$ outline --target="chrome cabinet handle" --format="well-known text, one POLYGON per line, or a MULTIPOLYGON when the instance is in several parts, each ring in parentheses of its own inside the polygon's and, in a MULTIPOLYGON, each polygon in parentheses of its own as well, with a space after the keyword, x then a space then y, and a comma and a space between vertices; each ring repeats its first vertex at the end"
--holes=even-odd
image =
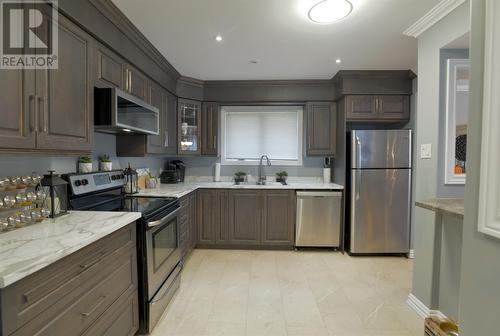
POLYGON ((34 95, 30 95, 28 99, 28 112, 30 132, 38 132, 38 128, 36 120, 36 115, 33 102, 34 102, 35 98, 35 96, 34 95))
POLYGON ((381 99, 379 99, 379 112, 383 112, 383 100, 381 99))
POLYGON ((41 124, 40 128, 42 129, 44 133, 48 133, 47 121, 46 118, 44 106, 44 98, 40 97, 38 97, 38 107, 40 120, 41 124))
POLYGON ((217 136, 214 135, 213 140, 213 149, 217 149, 217 136))
POLYGON ((104 303, 105 300, 107 296, 106 295, 102 295, 99 299, 99 300, 95 305, 89 312, 84 313, 80 314, 85 317, 87 317, 89 316, 96 311, 101 304, 104 303))
POLYGON ((355 165, 359 168, 361 164, 361 141, 359 137, 357 135, 356 137, 357 155, 357 165, 355 165))
POLYGON ((168 131, 165 131, 165 135, 164 133, 165 138, 164 143, 164 147, 168 147, 169 146, 169 142, 168 131))
POLYGON ((378 98, 375 98, 375 111, 378 112, 379 112, 379 107, 377 106, 379 106, 378 102, 379 102, 378 98))

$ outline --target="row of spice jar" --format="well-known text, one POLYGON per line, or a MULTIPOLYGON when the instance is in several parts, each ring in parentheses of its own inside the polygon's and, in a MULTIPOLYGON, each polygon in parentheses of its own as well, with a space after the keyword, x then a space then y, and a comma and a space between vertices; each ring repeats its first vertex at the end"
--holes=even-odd
POLYGON ((45 220, 50 214, 50 210, 46 209, 35 208, 35 209, 28 210, 11 215, 5 218, 0 218, 0 232, 11 231, 15 229, 27 226, 45 220))
POLYGON ((39 184, 41 180, 41 176, 37 175, 38 174, 34 174, 30 176, 26 176, 0 177, 0 191, 11 191, 33 187, 35 187, 39 184))
POLYGON ((10 208, 23 207, 30 206, 35 203, 41 202, 46 199, 47 193, 42 190, 37 190, 39 191, 21 192, 14 196, 12 195, 7 195, 2 198, 0 196, 0 208, 10 208))

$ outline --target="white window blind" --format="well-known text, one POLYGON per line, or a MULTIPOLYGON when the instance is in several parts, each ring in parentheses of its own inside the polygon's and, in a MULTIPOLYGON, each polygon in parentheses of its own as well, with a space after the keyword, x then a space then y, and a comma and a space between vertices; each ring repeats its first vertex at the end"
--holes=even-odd
POLYGON ((259 160, 261 155, 266 154, 275 164, 292 165, 302 165, 302 107, 292 106, 228 106, 222 108, 222 132, 223 164, 250 164, 259 160))

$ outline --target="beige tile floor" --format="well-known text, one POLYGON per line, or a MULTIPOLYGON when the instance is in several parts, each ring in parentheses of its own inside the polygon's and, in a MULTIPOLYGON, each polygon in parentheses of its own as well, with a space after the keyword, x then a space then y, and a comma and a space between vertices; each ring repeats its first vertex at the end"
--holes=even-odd
POLYGON ((423 321, 405 303, 411 286, 412 262, 404 258, 382 257, 352 257, 333 252, 251 251, 216 250, 194 250, 184 269, 181 287, 152 335, 159 336, 311 336, 424 336, 423 321))

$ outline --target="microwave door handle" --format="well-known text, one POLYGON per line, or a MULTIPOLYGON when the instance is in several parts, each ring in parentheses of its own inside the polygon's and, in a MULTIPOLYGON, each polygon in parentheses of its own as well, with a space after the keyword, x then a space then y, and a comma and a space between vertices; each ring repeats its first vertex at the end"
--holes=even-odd
POLYGON ((163 224, 171 219, 175 217, 180 210, 180 208, 177 208, 176 210, 170 213, 161 219, 160 219, 156 221, 149 222, 147 223, 149 228, 155 227, 163 224))

